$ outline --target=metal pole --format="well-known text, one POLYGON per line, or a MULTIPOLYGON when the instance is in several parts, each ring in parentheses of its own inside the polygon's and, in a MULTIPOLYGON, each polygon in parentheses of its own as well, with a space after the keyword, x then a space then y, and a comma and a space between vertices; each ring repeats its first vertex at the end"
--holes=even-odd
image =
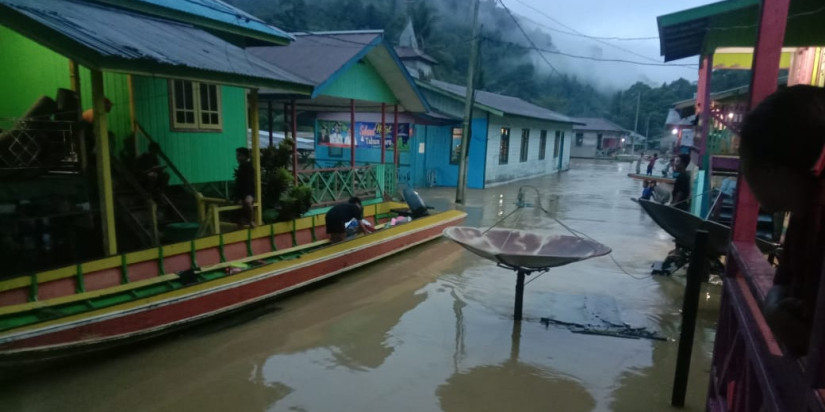
POLYGON ((707 248, 708 232, 704 230, 698 230, 695 237, 694 248, 691 254, 691 260, 687 274, 687 282, 683 299, 681 328, 673 390, 672 394, 671 405, 678 407, 684 406, 688 380, 698 306, 701 283, 708 269, 706 252, 707 248))
POLYGON ((386 104, 382 102, 381 107, 381 164, 385 164, 385 155, 386 147, 385 143, 386 135, 385 128, 386 130, 386 104))
POLYGON ((350 144, 351 154, 350 158, 351 162, 351 167, 354 168, 356 160, 355 153, 355 106, 354 99, 350 99, 350 144))
MULTIPOLYGON (((637 92, 637 104, 635 116, 634 127, 634 133, 638 133, 638 121, 640 105, 640 100, 641 92, 637 92)), ((631 149, 630 154, 634 154, 635 150, 635 135, 631 133, 631 149)))
POLYGON ((650 117, 651 113, 648 113, 646 119, 646 124, 645 145, 645 150, 648 150, 649 148, 650 135, 649 133, 650 117))
POLYGON ((293 145, 292 152, 293 174, 294 181, 297 186, 298 182, 298 153, 297 130, 297 111, 296 104, 295 100, 291 100, 291 119, 292 131, 293 145))
POLYGON ((475 69, 478 50, 479 26, 478 28, 479 0, 475 0, 473 5, 472 36, 472 43, 468 65, 468 71, 463 122, 459 164, 459 172, 456 190, 456 196, 455 203, 460 204, 465 204, 465 193, 467 169, 468 158, 467 157, 470 134, 470 126, 472 115, 472 102, 474 94, 474 83, 475 69))
POLYGON ((515 292, 514 319, 516 321, 522 321, 522 315, 523 299, 525 279, 527 272, 523 270, 518 270, 517 275, 517 282, 515 292))
POLYGON ((268 131, 269 145, 270 147, 274 146, 274 140, 273 131, 274 127, 273 110, 273 105, 272 100, 268 100, 267 103, 268 131))

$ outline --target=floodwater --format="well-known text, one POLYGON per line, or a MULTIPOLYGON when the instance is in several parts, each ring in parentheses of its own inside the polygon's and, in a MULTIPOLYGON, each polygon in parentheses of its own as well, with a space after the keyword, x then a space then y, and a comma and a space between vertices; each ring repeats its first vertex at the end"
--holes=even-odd
MULTIPOLYGON (((485 411, 668 411, 675 364, 684 276, 649 277, 650 262, 663 258, 673 243, 629 198, 641 192, 640 183, 627 178, 629 163, 574 161, 569 172, 485 190, 467 192, 468 225, 488 227, 514 210, 519 185, 536 185, 543 204, 559 220, 613 248, 613 256, 630 275, 623 273, 608 256, 559 267, 539 277, 529 276, 524 299, 524 322, 515 329, 512 316, 515 275, 444 240, 431 242, 236 318, 170 338, 0 383, 0 409, 7 411, 414 411, 480 412, 485 411), (561 317, 567 308, 579 308, 584 300, 615 302, 614 314, 633 327, 645 327, 669 340, 632 339, 576 333, 565 327, 540 323, 542 317, 561 317)), ((719 286, 704 285, 702 293, 686 407, 687 411, 703 411, 720 293, 719 286)), ((566 234, 561 226, 534 207, 510 215, 498 226, 566 234)), ((454 189, 425 189, 420 192, 431 205, 445 207, 454 196, 454 189)), ((528 192, 526 200, 534 203, 537 195, 528 192)))

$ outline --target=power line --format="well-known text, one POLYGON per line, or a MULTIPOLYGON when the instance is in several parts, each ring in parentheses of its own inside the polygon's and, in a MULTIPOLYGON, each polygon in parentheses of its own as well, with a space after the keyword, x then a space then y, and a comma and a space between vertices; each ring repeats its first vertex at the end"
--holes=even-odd
MULTIPOLYGON (((616 49, 653 62, 659 62, 659 60, 655 59, 614 44, 609 43, 596 36, 589 36, 565 24, 542 11, 526 3, 522 0, 515 0, 525 6, 545 17, 565 28, 571 31, 577 35, 616 49)), ((499 0, 503 6, 504 5, 503 0, 499 0)), ((542 27, 547 28, 545 25, 539 25, 542 27)))
POLYGON ((564 27, 568 28, 569 31, 562 30, 550 27, 544 26, 543 27, 549 30, 573 36, 581 37, 596 40, 632 41, 658 40, 660 36, 634 37, 605 37, 588 35, 580 32, 577 30, 565 25, 556 19, 537 9, 521 0, 515 0, 518 2, 534 11, 564 27))
POLYGON ((539 52, 539 54, 545 53, 559 55, 572 58, 603 62, 611 62, 631 64, 645 66, 668 67, 679 67, 695 69, 699 66, 696 64, 682 64, 660 63, 653 63, 629 60, 621 59, 609 59, 578 55, 567 53, 561 51, 530 47, 510 42, 500 40, 488 37, 482 37, 488 41, 505 45, 539 52))
MULTIPOLYGON (((503 1, 504 0, 498 0, 518 28, 527 40, 532 46, 532 48, 536 50, 540 50, 526 32, 512 13, 503 1)), ((539 53, 539 55, 552 70, 555 74, 560 75, 559 71, 555 67, 546 57, 543 53, 539 53)))

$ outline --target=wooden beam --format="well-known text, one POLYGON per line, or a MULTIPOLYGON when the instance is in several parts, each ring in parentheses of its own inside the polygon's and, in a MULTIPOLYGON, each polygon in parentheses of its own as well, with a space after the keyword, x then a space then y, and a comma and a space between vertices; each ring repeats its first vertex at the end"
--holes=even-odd
POLYGON ((103 74, 100 70, 91 70, 92 93, 94 118, 95 146, 100 207, 100 212, 103 240, 103 251, 108 256, 117 254, 117 248, 113 188, 110 161, 110 151, 108 133, 108 123, 105 100, 103 74))
POLYGON ((297 130, 297 111, 294 99, 291 104, 291 117, 292 133, 293 143, 292 154, 293 174, 294 182, 297 187, 298 183, 298 153, 297 130))
POLYGON ((260 150, 259 127, 258 89, 250 89, 249 100, 250 109, 249 112, 249 121, 251 130, 252 140, 251 138, 252 164, 255 175, 255 201, 259 206, 254 208, 255 212, 254 218, 257 225, 262 225, 262 197, 261 174, 260 150))
MULTIPOLYGON (((777 89, 777 82, 781 53, 787 21, 790 0, 763 0, 761 5, 757 38, 753 59, 750 92, 749 109, 753 108, 777 89)), ((759 206, 746 181, 740 173, 737 186, 736 203, 736 210, 734 214, 732 240, 737 241, 753 241, 755 237, 759 206)))
POLYGON ((385 164, 385 157, 386 147, 385 143, 386 133, 385 134, 386 126, 386 104, 382 102, 381 107, 381 155, 380 160, 381 164, 385 164))
MULTIPOLYGON (((81 82, 79 72, 79 65, 73 60, 69 60, 70 89, 77 93, 77 99, 79 115, 83 111, 81 91, 81 82)), ((88 165, 86 140, 85 136, 81 133, 78 142, 78 147, 80 166, 82 172, 85 173, 88 165)), ((76 120, 80 120, 79 116, 76 120)))

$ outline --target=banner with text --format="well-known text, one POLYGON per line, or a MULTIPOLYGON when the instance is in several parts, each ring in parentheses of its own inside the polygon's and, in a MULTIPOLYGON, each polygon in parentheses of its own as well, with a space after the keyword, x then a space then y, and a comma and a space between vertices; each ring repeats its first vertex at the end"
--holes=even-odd
MULTIPOLYGON (((318 120, 317 134, 316 139, 318 145, 336 147, 347 148, 351 146, 351 139, 350 123, 341 121, 318 120)), ((380 122, 355 122, 355 146, 358 148, 376 148, 380 149, 382 128, 380 122)), ((399 151, 408 151, 411 126, 409 123, 398 123, 399 151)), ((388 150, 394 149, 395 135, 392 122, 384 125, 386 129, 385 144, 388 150)))

